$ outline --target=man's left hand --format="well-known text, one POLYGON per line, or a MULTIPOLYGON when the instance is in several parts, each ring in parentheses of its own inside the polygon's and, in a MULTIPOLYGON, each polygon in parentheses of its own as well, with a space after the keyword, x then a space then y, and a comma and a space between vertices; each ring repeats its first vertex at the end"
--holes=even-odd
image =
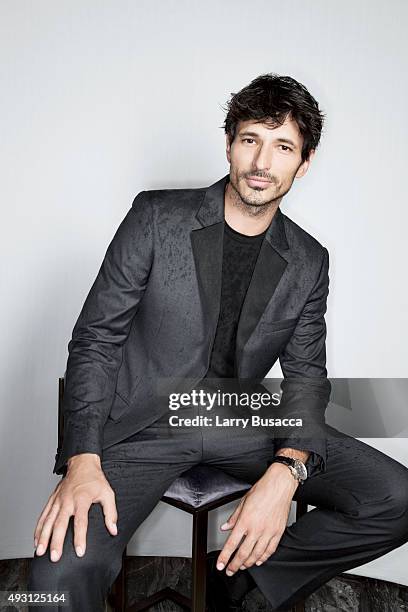
POLYGON ((292 499, 299 484, 295 479, 286 465, 279 463, 273 463, 265 473, 245 495, 227 522, 220 529, 227 530, 232 529, 217 560, 217 569, 222 570, 225 566, 227 575, 231 576, 239 569, 246 569, 254 564, 260 565, 270 557, 275 551, 286 527, 292 499), (231 555, 238 549, 231 561, 231 555))

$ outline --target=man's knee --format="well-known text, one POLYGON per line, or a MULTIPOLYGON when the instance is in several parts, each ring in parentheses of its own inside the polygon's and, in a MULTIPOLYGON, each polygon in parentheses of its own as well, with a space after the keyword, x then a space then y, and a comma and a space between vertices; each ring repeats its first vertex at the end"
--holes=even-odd
POLYGON ((391 527, 394 537, 397 539, 408 541, 408 468, 403 471, 401 469, 401 476, 398 481, 394 481, 394 486, 390 490, 388 498, 388 509, 391 519, 391 527))
POLYGON ((82 583, 86 589, 92 586, 97 589, 109 588, 111 577, 120 571, 121 555, 108 555, 98 554, 86 551, 84 557, 78 557, 74 551, 64 550, 59 561, 54 562, 50 559, 48 549, 42 556, 34 556, 31 562, 28 583, 28 590, 64 590, 79 589, 82 583))
POLYGON ((388 532, 389 536, 392 540, 403 542, 408 540, 408 469, 400 464, 397 464, 395 471, 389 469, 388 476, 381 484, 381 497, 378 502, 372 508, 372 512, 375 517, 382 522, 384 529, 388 532))

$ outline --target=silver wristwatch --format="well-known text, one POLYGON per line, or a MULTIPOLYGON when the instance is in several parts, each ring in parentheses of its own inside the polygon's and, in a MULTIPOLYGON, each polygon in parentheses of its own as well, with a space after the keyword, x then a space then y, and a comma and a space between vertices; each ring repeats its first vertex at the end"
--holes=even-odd
POLYGON ((270 465, 275 462, 283 463, 287 465, 291 471, 295 479, 301 484, 306 480, 308 476, 306 467, 303 462, 296 458, 288 457, 281 455, 276 455, 272 460, 267 463, 270 465))

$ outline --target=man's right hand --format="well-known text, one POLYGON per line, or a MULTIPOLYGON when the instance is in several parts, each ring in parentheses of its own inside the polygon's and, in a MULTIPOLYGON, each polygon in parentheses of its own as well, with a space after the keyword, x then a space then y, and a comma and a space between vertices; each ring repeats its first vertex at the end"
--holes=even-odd
POLYGON ((102 471, 99 455, 91 453, 83 453, 72 457, 67 461, 68 468, 66 476, 60 480, 50 497, 38 520, 34 535, 34 543, 37 555, 44 555, 51 537, 50 549, 52 561, 58 561, 61 556, 65 537, 70 517, 74 515, 74 546, 78 556, 84 556, 86 548, 86 536, 88 524, 88 512, 92 503, 101 503, 103 510, 107 529, 113 535, 117 535, 117 512, 115 500, 115 494, 102 471))

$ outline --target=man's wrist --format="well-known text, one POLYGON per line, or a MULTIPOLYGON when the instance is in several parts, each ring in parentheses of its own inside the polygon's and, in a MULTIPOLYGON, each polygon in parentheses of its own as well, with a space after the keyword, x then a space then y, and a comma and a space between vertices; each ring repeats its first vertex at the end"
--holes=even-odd
POLYGON ((265 476, 275 482, 275 479, 280 469, 283 476, 287 475, 286 476, 286 480, 292 484, 295 491, 299 485, 299 481, 293 474, 287 465, 277 462, 273 462, 268 468, 265 473, 265 476))
MULTIPOLYGON (((280 448, 275 454, 275 457, 285 457, 300 460, 304 465, 312 452, 305 450, 301 450, 288 447, 280 448)), ((292 467, 282 462, 278 461, 273 461, 269 466, 268 470, 272 471, 278 469, 274 466, 280 465, 287 468, 291 473, 291 477, 295 480, 296 484, 296 489, 300 482, 299 476, 292 467)), ((302 468, 303 472, 306 471, 302 468)))
POLYGON ((94 453, 79 453, 81 454, 74 455, 68 458, 67 465, 68 469, 76 465, 86 463, 93 464, 97 466, 97 467, 101 467, 101 463, 100 456, 94 453))
POLYGON ((311 453, 310 451, 290 448, 285 447, 278 450, 275 454, 277 456, 283 456, 290 457, 295 459, 299 459, 303 463, 305 464, 309 457, 311 453))

